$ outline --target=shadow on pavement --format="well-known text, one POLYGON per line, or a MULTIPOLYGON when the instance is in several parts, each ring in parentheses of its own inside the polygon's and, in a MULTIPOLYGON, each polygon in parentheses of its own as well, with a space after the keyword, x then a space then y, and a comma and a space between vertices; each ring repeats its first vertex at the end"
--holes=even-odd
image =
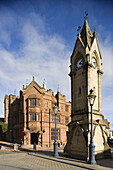
MULTIPOLYGON (((74 161, 73 163, 69 162, 69 159, 68 162, 66 162, 67 160, 65 161, 63 160, 63 157, 62 157, 62 160, 58 160, 59 159, 59 157, 56 158, 54 159, 54 157, 53 158, 52 157, 45 157, 43 156, 45 154, 43 153, 43 155, 38 155, 37 151, 36 154, 30 154, 30 156, 39 157, 39 158, 47 159, 48 160, 54 161, 63 164, 71 165, 77 167, 85 169, 94 170, 94 168, 88 168, 88 167, 86 167, 87 166, 87 163, 84 162, 86 164, 86 166, 82 166, 83 165, 73 164, 79 161, 72 160, 74 161)), ((49 151, 48 151, 49 152, 49 151)), ((50 155, 49 155, 50 156, 50 155)), ((71 160, 70 161, 71 161, 71 160)), ((79 162, 80 162, 80 161, 79 162)))
MULTIPOLYGON (((95 168, 90 168, 92 167, 85 161, 83 161, 78 159, 63 157, 63 154, 62 150, 60 150, 58 151, 59 155, 59 157, 55 158, 53 155, 53 150, 40 150, 42 149, 34 151, 30 149, 26 148, 19 147, 18 150, 26 152, 30 155, 33 156, 41 158, 50 160, 58 162, 64 164, 72 165, 73 166, 82 168, 87 169, 91 169, 91 170, 95 168), (90 167, 86 167, 89 165, 90 167)), ((101 166, 101 168, 103 167, 108 168, 112 168, 113 170, 113 144, 111 147, 112 154, 112 158, 110 159, 103 159, 97 160, 97 165, 101 166)), ((13 145, 15 144, 6 144, 0 143, 1 146, 5 146, 8 147, 13 148, 13 145)))
POLYGON ((8 147, 12 149, 14 146, 14 144, 8 144, 0 142, 0 146, 3 146, 8 147))
MULTIPOLYGON (((58 159, 70 161, 74 161, 75 163, 75 159, 76 161, 77 162, 86 163, 86 161, 79 160, 73 158, 64 157, 63 154, 63 152, 58 151, 59 157, 56 158, 58 159)), ((38 154, 40 154, 49 156, 54 158, 53 153, 54 155, 53 151, 49 151, 39 150, 35 152, 38 154)))
MULTIPOLYGON (((90 165, 85 161, 84 161, 76 159, 69 158, 63 157, 63 153, 62 152, 58 152, 59 154, 59 158, 58 156, 55 160, 53 156, 53 151, 49 151, 39 150, 37 152, 36 150, 34 154, 30 154, 30 155, 38 157, 45 159, 51 160, 54 161, 61 163, 62 163, 74 166, 83 168, 87 169, 94 169, 90 167, 90 168, 87 167, 87 165, 90 165), (84 166, 76 164, 75 166, 75 163, 81 163, 85 164, 84 166), (45 155, 49 157, 47 157, 43 156, 45 155)), ((107 168, 112 168, 113 170, 113 147, 111 148, 112 154, 112 158, 110 159, 103 159, 97 160, 97 165, 101 166, 102 169, 102 167, 107 168)))
POLYGON ((97 164, 104 167, 111 168, 113 169, 113 144, 111 147, 111 152, 112 158, 110 159, 103 159, 97 160, 97 164))

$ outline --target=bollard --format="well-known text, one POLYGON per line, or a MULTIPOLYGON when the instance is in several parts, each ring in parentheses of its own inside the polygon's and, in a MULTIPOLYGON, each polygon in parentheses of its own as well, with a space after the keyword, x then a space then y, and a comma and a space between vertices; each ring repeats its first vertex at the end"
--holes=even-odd
POLYGON ((18 148, 18 146, 16 142, 14 145, 14 150, 15 152, 18 148))
POLYGON ((36 152, 36 143, 34 143, 33 148, 36 152))

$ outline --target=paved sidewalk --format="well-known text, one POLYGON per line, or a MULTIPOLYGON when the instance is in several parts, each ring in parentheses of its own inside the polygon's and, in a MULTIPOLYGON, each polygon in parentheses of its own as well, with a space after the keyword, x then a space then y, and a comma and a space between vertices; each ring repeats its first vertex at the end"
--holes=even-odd
MULTIPOLYGON (((4 144, 3 146, 7 148, 4 150, 0 150, 0 170, 21 170, 19 169, 28 170, 54 170, 84 170, 82 169, 91 170, 108 170, 112 168, 113 170, 113 157, 112 159, 98 160, 96 165, 91 165, 84 161, 79 160, 75 159, 67 158, 62 156, 63 154, 63 150, 60 149, 59 152, 59 157, 55 158, 54 156, 53 158, 53 150, 44 150, 41 148, 34 152, 32 149, 23 147, 24 151, 13 151, 12 146, 12 144, 2 143, 4 144), (8 147, 9 145, 9 149, 8 147)), ((112 147, 112 151, 113 153, 113 149, 112 147)))
POLYGON ((67 158, 60 156, 58 158, 54 158, 52 155, 52 152, 46 151, 28 152, 18 151, 20 152, 12 151, 0 151, 0 169, 3 170, 21 170, 19 169, 28 170, 26 169, 33 170, 71 170, 81 170, 85 169, 89 170, 109 170, 109 169, 113 168, 113 160, 111 159, 111 163, 108 159, 108 164, 104 165, 107 160, 103 160, 99 163, 101 163, 101 165, 92 165, 88 164, 84 161, 82 161, 74 159, 67 158), (110 168, 110 162, 111 164, 112 162, 112 167, 110 168))

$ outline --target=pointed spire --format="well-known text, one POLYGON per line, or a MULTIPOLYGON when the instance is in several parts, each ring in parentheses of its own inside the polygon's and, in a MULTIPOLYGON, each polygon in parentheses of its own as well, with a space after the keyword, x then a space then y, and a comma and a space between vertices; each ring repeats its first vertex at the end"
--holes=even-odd
POLYGON ((91 46, 92 38, 93 36, 88 24, 87 20, 85 19, 83 27, 80 34, 81 34, 81 38, 86 48, 87 45, 89 45, 89 48, 91 46))

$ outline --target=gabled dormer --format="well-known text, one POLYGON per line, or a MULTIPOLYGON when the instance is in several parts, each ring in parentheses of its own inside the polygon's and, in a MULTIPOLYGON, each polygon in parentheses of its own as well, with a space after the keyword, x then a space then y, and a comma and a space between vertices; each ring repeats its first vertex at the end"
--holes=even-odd
POLYGON ((39 95, 44 95, 45 93, 45 89, 35 82, 37 81, 34 80, 34 76, 33 75, 33 79, 32 82, 27 86, 25 88, 23 84, 23 88, 22 92, 23 90, 23 95, 28 94, 29 94, 29 90, 31 94, 31 90, 33 94, 39 93, 39 95))

